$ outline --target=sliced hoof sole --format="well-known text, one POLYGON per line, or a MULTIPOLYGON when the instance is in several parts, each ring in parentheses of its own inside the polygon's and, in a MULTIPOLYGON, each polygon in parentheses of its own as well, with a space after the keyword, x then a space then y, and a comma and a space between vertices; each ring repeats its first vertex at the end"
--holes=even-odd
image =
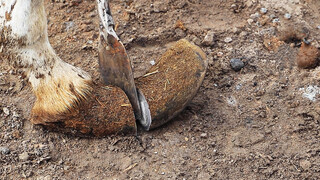
POLYGON ((136 82, 137 87, 142 91, 146 98, 150 108, 152 120, 150 129, 158 127, 169 121, 182 111, 193 98, 196 94, 203 81, 208 64, 206 56, 204 52, 199 47, 192 44, 186 40, 184 39, 179 41, 163 54, 156 65, 151 68, 148 73, 149 75, 138 78, 136 82))

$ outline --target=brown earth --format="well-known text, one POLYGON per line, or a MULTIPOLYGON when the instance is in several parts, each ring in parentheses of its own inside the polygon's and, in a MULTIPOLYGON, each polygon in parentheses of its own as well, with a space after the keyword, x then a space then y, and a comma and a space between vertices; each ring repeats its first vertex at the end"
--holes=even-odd
MULTIPOLYGON (((117 32, 125 44, 134 67, 136 77, 141 76, 152 66, 150 62, 157 59, 175 41, 185 38, 200 46, 208 55, 209 67, 203 84, 195 98, 181 114, 169 123, 155 130, 149 132, 139 131, 137 136, 111 136, 103 139, 91 138, 81 138, 49 131, 39 126, 32 125, 28 120, 34 97, 28 84, 19 71, 8 66, 0 65, 0 179, 7 179, 240 179, 320 179, 320 67, 301 69, 296 66, 296 58, 303 40, 320 49, 320 1, 316 0, 249 0, 245 2, 234 0, 183 0, 179 1, 167 0, 123 0, 112 0, 111 6, 117 26, 117 32), (239 71, 234 71, 230 66, 231 58, 240 58, 245 66, 239 71), (285 18, 287 12, 292 16, 289 20, 285 18), (267 13, 261 12, 261 8, 267 8, 267 13)), ((98 35, 98 22, 95 1, 75 0, 46 0, 50 41, 62 59, 87 71, 99 80, 97 53, 98 35)))

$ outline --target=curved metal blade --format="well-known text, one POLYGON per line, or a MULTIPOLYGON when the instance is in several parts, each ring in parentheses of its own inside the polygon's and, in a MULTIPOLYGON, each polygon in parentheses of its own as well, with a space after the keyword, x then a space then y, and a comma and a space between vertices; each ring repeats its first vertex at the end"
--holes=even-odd
POLYGON ((127 54, 124 46, 116 34, 114 30, 114 24, 108 2, 108 0, 97 0, 98 4, 98 8, 100 19, 100 30, 99 57, 99 62, 101 74, 106 84, 114 85, 120 87, 126 94, 133 108, 135 115, 136 119, 139 120, 145 129, 149 129, 151 122, 151 117, 147 102, 143 95, 139 95, 135 85, 134 80, 131 64, 127 54), (142 100, 138 99, 141 98, 142 100))

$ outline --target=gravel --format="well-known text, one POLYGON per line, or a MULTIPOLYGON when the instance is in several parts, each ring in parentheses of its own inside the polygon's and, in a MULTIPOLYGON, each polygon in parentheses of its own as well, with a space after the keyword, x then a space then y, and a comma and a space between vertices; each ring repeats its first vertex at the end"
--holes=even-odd
POLYGON ((274 23, 279 23, 280 21, 280 19, 278 18, 276 18, 271 21, 274 23))
POLYGON ((10 149, 7 147, 0 147, 0 152, 4 155, 6 155, 10 153, 10 149))
POLYGON ((22 161, 27 161, 29 158, 29 154, 26 152, 22 152, 24 153, 19 154, 19 159, 22 161))
POLYGON ((207 133, 201 133, 200 137, 203 138, 207 138, 207 133))
POLYGON ((230 64, 232 69, 235 71, 239 71, 246 65, 241 61, 243 60, 236 58, 234 58, 230 60, 230 64))
POLYGON ((233 41, 231 37, 226 37, 224 40, 224 42, 229 43, 233 41))
POLYGON ((287 13, 284 15, 285 20, 286 19, 291 19, 291 14, 287 13))
POLYGON ((213 46, 215 42, 214 41, 215 36, 213 31, 209 31, 204 38, 202 42, 202 45, 207 46, 213 46))
POLYGON ((268 9, 266 8, 261 8, 260 11, 262 14, 266 14, 268 11, 268 9))
POLYGON ((6 106, 5 108, 4 106, 3 111, 6 116, 10 115, 10 111, 6 106))

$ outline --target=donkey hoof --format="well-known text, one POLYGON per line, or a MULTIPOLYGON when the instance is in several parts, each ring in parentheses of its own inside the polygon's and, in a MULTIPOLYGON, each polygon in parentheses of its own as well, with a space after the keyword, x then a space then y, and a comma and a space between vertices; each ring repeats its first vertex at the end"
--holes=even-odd
MULTIPOLYGON (((203 81, 207 67, 207 61, 205 53, 198 47, 190 43, 186 40, 180 40, 162 55, 157 64, 152 67, 147 74, 135 80, 138 89, 138 93, 144 100, 149 107, 142 108, 150 111, 152 120, 150 126, 149 122, 139 122, 147 130, 158 127, 169 121, 177 115, 183 110, 196 94, 203 81)), ((136 121, 132 107, 124 91, 117 87, 107 86, 102 83, 97 84, 92 84, 92 91, 84 98, 72 109, 66 111, 58 116, 54 116, 45 119, 37 113, 32 113, 32 121, 37 124, 42 124, 52 129, 60 131, 72 133, 78 135, 91 135, 100 137, 112 134, 132 134, 136 133, 136 121)))

